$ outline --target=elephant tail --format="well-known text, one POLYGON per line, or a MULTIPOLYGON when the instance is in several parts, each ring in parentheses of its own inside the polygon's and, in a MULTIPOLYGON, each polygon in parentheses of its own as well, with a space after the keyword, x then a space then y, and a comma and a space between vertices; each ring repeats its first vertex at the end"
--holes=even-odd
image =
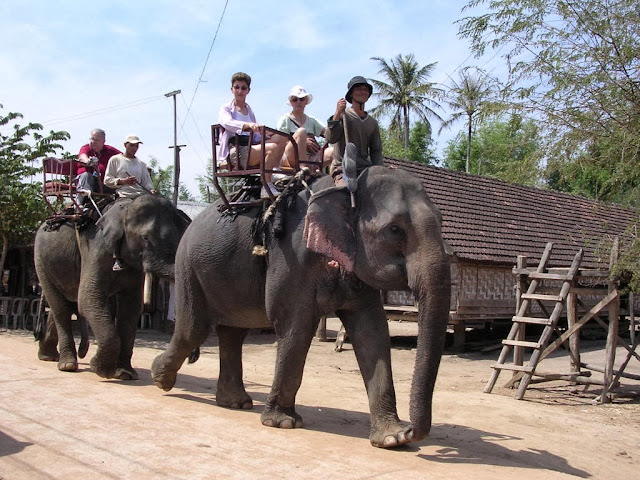
POLYGON ((40 299, 37 318, 34 327, 33 333, 35 341, 39 341, 44 339, 45 334, 46 330, 47 317, 45 314, 46 300, 42 292, 40 299))

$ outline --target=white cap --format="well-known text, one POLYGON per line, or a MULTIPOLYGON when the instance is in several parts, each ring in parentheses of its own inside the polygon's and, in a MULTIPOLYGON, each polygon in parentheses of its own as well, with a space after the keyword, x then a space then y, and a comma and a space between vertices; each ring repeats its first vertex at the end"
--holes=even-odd
POLYGON ((125 144, 130 143, 135 144, 139 144, 143 143, 139 138, 138 136, 134 135, 129 135, 125 138, 124 143, 125 144))
POLYGON ((288 97, 287 104, 291 105, 289 99, 292 97, 303 98, 307 97, 307 105, 311 103, 313 98, 312 94, 306 92, 306 90, 301 86, 294 86, 291 90, 289 95, 288 97))

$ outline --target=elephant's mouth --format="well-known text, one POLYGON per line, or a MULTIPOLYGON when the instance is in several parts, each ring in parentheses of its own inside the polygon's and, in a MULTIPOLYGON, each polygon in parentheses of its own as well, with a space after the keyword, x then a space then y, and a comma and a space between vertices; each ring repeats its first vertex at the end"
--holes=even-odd
POLYGON ((147 273, 151 273, 165 279, 167 278, 173 280, 175 276, 175 264, 159 260, 150 260, 144 262, 144 271, 147 273))
POLYGON ((402 262, 390 264, 383 267, 376 268, 371 272, 373 276, 367 279, 364 275, 361 278, 364 282, 378 289, 385 290, 406 289, 408 285, 408 280, 406 264, 402 262))

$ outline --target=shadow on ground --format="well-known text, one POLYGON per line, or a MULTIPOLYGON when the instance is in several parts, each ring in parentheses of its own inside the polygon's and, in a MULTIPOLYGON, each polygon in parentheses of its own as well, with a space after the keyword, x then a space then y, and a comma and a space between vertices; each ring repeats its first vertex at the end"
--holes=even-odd
POLYGON ((512 468, 539 469, 544 469, 581 478, 590 478, 592 474, 569 465, 566 459, 546 450, 531 449, 525 450, 512 450, 506 445, 522 439, 517 437, 479 430, 465 426, 445 424, 436 424, 433 428, 431 435, 427 441, 428 445, 439 447, 434 454, 418 454, 419 457, 429 461, 447 464, 475 464, 500 466, 512 468))

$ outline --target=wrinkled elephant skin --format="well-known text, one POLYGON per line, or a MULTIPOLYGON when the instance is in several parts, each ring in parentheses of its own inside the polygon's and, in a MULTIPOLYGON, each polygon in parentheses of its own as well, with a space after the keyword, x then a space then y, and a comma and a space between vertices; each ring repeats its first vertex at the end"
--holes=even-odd
POLYGON ((220 215, 216 204, 205 211, 190 225, 179 246, 176 258, 176 328, 168 349, 153 361, 152 374, 155 384, 166 391, 175 385, 177 372, 190 352, 201 344, 215 326, 219 337, 220 371, 217 387, 217 404, 231 408, 248 408, 253 404, 243 385, 242 344, 248 328, 275 326, 278 344, 274 381, 260 420, 264 425, 283 428, 302 427, 302 419, 295 411, 295 398, 301 383, 305 359, 320 317, 335 312, 344 324, 354 349, 367 390, 371 415, 370 443, 380 447, 392 447, 424 438, 430 430, 432 395, 444 343, 450 298, 450 268, 441 234, 441 218, 419 181, 403 170, 372 167, 360 174, 356 196, 356 208, 352 210, 348 191, 334 187, 331 179, 325 176, 312 184, 313 195, 307 190, 300 191, 295 202, 287 202, 285 234, 274 239, 267 223, 266 233, 252 235, 252 225, 261 212, 247 211, 234 215, 220 215), (391 368, 389 332, 379 289, 402 289, 411 288, 419 305, 419 334, 410 405, 411 425, 403 425, 398 418, 391 368), (252 254, 255 241, 265 243, 266 257, 252 254))
POLYGON ((128 380, 138 379, 138 375, 131 365, 131 360, 136 331, 143 308, 142 294, 145 271, 172 278, 174 274, 175 253, 180 239, 189 223, 188 217, 174 208, 166 198, 153 195, 144 195, 133 200, 123 199, 115 202, 99 221, 76 231, 73 222, 62 223, 57 229, 50 229, 44 223, 36 234, 34 254, 36 270, 46 299, 50 307, 46 333, 40 340, 38 357, 42 360, 57 361, 60 371, 76 371, 78 367, 78 353, 83 357, 88 348, 85 330, 79 353, 76 348, 72 332, 71 317, 73 313, 77 314, 84 329, 88 320, 99 347, 89 365, 101 377, 128 380), (123 271, 113 272, 115 245, 119 245, 119 256, 127 267, 123 271))

